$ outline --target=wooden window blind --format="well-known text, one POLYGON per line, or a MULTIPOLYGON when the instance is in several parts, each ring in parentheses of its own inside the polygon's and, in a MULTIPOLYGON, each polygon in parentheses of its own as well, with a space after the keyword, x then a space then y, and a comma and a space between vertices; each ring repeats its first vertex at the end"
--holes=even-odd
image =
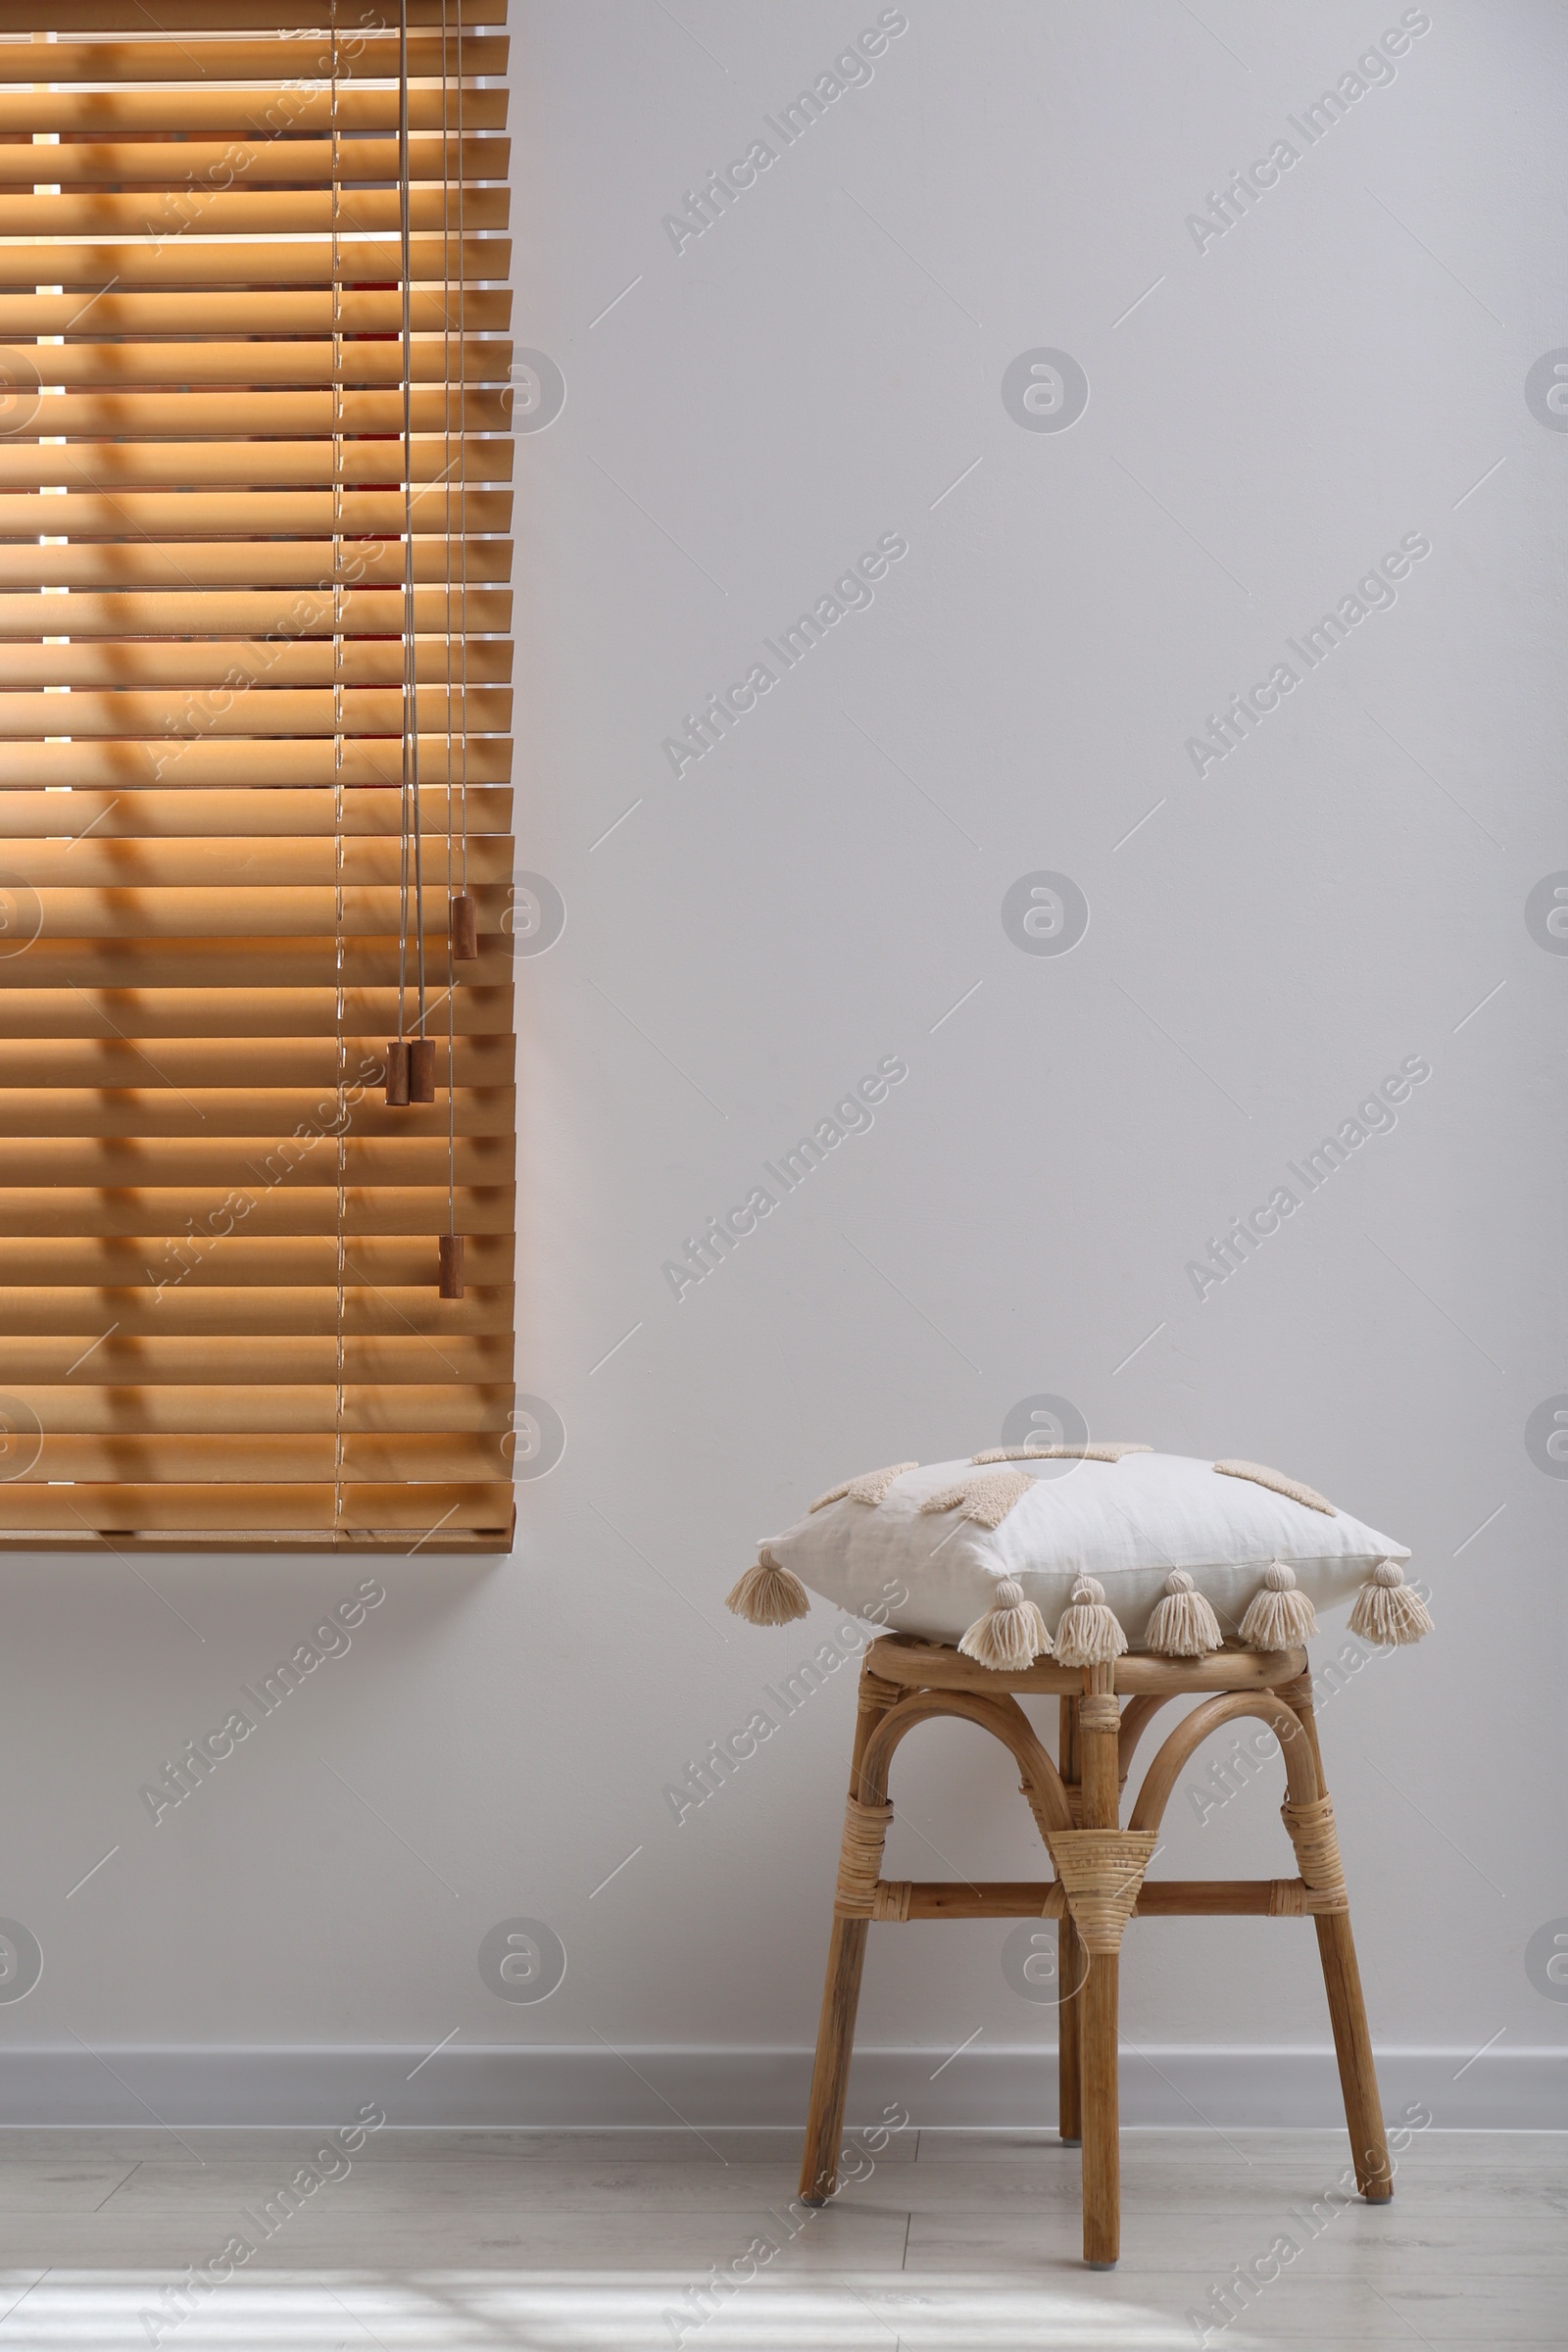
POLYGON ((6 0, 0 48, 0 1547, 496 1551, 511 1546, 514 1161, 511 961, 511 397, 504 0, 307 0, 304 24, 273 0, 6 0))

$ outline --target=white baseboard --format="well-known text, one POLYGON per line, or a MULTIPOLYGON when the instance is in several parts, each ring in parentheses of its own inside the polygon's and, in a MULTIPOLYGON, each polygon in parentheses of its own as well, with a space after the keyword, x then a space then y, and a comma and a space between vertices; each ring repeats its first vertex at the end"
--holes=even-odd
MULTIPOLYGON (((461 2038, 433 2056, 416 2046, 128 2047, 12 2047, 0 2055, 0 2127, 206 2127, 330 2126, 349 2120, 367 2100, 381 2104, 392 2127, 497 2129, 800 2126, 805 2114, 811 2057, 806 2048, 638 2046, 465 2045, 461 2038)), ((1329 2128, 1344 2122, 1332 2050, 1188 2046, 1122 2050, 1121 2114, 1127 2126, 1329 2128)), ((850 2096, 851 2119, 871 2120, 897 2102, 917 2128, 1041 2129, 1055 2123, 1055 2056, 1037 2047, 975 2047, 955 2058, 939 2049, 866 2047, 856 2054, 850 2096)), ((1568 2048, 1388 2048, 1376 2053, 1383 2106, 1390 2119, 1421 2103, 1438 2129, 1568 2130, 1568 2048)))

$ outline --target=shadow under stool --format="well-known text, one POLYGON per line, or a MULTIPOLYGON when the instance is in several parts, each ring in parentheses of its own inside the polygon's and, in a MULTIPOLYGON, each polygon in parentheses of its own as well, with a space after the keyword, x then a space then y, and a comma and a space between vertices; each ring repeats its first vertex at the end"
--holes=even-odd
POLYGON ((1331 1801, 1325 1790, 1304 1650, 1262 1653, 1229 1647, 1194 1661, 1129 1654, 1108 1665, 1069 1669, 1047 1657, 1020 1671, 987 1669, 946 1645, 893 1636, 875 1642, 862 1661, 850 1785, 807 2131, 801 2197, 821 2205, 835 2192, 856 2017, 868 1927, 874 1919, 1055 1918, 1059 1923, 1059 2130, 1063 2141, 1082 2144, 1084 2261, 1107 2269, 1119 2259, 1118 1970, 1122 1932, 1131 1917, 1244 1915, 1314 1919, 1358 2188, 1373 2203, 1392 2196, 1391 2170, 1331 1801), (893 1753, 908 1731, 939 1715, 982 1726, 1009 1748, 1056 1876, 1041 1882, 888 1882, 879 1875, 893 1809, 887 1794, 893 1753), (1298 1876, 1273 1880, 1144 1880, 1178 1775, 1201 1741, 1221 1726, 1246 1715, 1259 1718, 1279 1737, 1288 1782, 1282 1817, 1295 1848, 1298 1876), (1121 1796, 1141 1737, 1162 1706, 1187 1695, 1201 1700, 1170 1733, 1148 1766, 1123 1828, 1121 1796), (1059 1765, 1045 1752, 1015 1693, 1054 1693, 1060 1700, 1059 1765))

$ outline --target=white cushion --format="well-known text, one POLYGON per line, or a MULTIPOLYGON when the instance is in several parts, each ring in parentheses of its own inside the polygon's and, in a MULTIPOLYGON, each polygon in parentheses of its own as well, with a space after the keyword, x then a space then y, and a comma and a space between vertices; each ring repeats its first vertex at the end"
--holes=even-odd
POLYGON ((1297 1483, 1251 1464, 1219 1471, 1212 1462, 1152 1451, 1105 1448, 1115 1459, 993 1455, 861 1476, 766 1544, 772 1560, 834 1604, 906 1634, 955 1644, 994 1603, 999 1581, 1013 1578, 1054 1633, 1080 1575, 1097 1578, 1133 1649, 1146 1648, 1146 1627, 1173 1570, 1186 1570, 1215 1610, 1224 1638, 1235 1642, 1241 1620, 1274 1561, 1293 1569, 1299 1592, 1320 1609, 1348 1601, 1379 1562, 1408 1560, 1408 1549, 1317 1496, 1309 1502, 1282 1490, 1297 1483), (961 1487, 966 1498, 935 1512, 920 1507, 961 1487), (1026 1482, 1012 1500, 1004 1480, 1019 1473, 1026 1482))

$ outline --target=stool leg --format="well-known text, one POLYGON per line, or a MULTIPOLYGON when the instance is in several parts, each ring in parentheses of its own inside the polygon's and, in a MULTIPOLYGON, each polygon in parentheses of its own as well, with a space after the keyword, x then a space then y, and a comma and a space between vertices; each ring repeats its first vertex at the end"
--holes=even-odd
POLYGON ((809 2102, 800 2190, 804 2203, 822 2205, 835 2193, 855 2026, 869 1920, 835 1917, 831 1936, 809 2102))
MULTIPOLYGON (((1315 1924, 1356 2178, 1361 2195, 1370 2202, 1385 2202, 1393 2197, 1393 2177, 1362 1989, 1348 1912, 1347 1908, 1316 1915, 1315 1924)), ((1308 1678, 1278 1690, 1299 1719, 1311 1746, 1320 1792, 1328 1794, 1308 1678)), ((1332 1875, 1344 1886, 1336 1839, 1333 1848, 1332 1875)))
POLYGON ((1392 2172, 1380 2102, 1372 2048, 1348 1912, 1319 1915, 1315 1922, 1356 2177, 1361 2195, 1370 2202, 1387 2202, 1393 2195, 1392 2172))
MULTIPOLYGON (((1088 1973, 1075 2005, 1081 2010, 1081 2117, 1083 2151, 1083 2260, 1093 2268, 1110 2268, 1119 2260, 1118 1956, 1113 1953, 1088 1952, 1088 1973)), ((1085 1698, 1100 1698, 1101 1705, 1079 1703, 1077 1737, 1082 1774, 1084 1829, 1117 1828, 1119 1813, 1118 1744, 1110 1667, 1085 1668, 1085 1698)))
POLYGON ((1087 1956, 1069 1913, 1062 1916, 1058 1929, 1058 2132, 1063 2144, 1078 2145, 1082 2138, 1081 2069, 1083 2000, 1082 1989, 1087 1956))
MULTIPOLYGON (((870 1916, 847 1916, 835 1901, 808 2116, 800 2190, 802 2202, 822 2205, 836 2192, 848 2080, 870 1916)), ((850 1778, 851 1813, 860 1792, 860 1770, 867 1742, 879 1719, 905 1692, 875 1676, 867 1665, 862 1666, 850 1778)), ((840 1891, 848 1879, 866 1876, 866 1855, 856 1850, 848 1821, 840 1864, 840 1891)))
POLYGON ((1119 2161, 1118 1999, 1119 1956, 1096 1952, 1089 1956, 1089 1971, 1077 2004, 1083 2008, 1082 2032, 1083 2247, 1085 2264, 1096 2269, 1113 2268, 1119 2259, 1119 2161))
MULTIPOLYGON (((1058 1930, 1058 2134, 1065 2145, 1078 2145, 1082 2138, 1081 2078, 1082 2017, 1081 1989, 1087 1958, 1069 1911, 1062 1914, 1058 1930)), ((1058 1766, 1064 1784, 1075 1787, 1079 1778, 1076 1697, 1064 1694, 1059 1701, 1058 1766)))

